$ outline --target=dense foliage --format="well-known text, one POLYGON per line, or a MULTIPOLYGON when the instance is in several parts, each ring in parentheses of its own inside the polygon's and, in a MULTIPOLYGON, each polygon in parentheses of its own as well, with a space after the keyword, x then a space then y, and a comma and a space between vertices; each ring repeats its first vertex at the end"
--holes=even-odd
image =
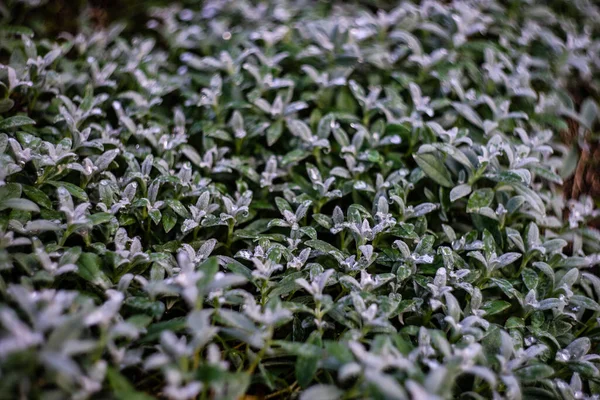
POLYGON ((580 151, 596 140, 600 67, 600 9, 589 0, 556 1, 552 9, 535 1, 401 2, 394 8, 376 9, 374 5, 287 0, 253 3, 236 0, 152 8, 132 24, 86 25, 91 10, 82 10, 80 31, 47 36, 32 19, 15 20, 14 10, 35 10, 43 1, 27 0, 0 6, 5 24, 0 30, 0 307, 0 393, 11 398, 218 399, 298 397, 302 399, 577 398, 600 395, 600 280, 593 269, 600 261, 600 232, 588 225, 598 215, 593 198, 565 199, 560 186, 575 173, 580 151), (569 120, 576 132, 566 144, 560 140, 569 120))

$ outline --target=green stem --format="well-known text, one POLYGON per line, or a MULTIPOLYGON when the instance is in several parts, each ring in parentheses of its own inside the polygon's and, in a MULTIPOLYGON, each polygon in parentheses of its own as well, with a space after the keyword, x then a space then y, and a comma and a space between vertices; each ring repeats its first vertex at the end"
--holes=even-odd
POLYGON ((256 356, 252 363, 246 372, 251 377, 255 370, 258 366, 261 360, 264 356, 268 348, 270 348, 271 342, 271 338, 273 334, 273 328, 270 327, 268 332, 269 334, 269 338, 256 356))
POLYGON ((229 220, 228 223, 228 231, 226 244, 226 248, 229 249, 230 249, 233 239, 233 235, 235 223, 233 220, 229 220))
POLYGON ((313 150, 313 155, 315 159, 315 161, 319 170, 322 170, 323 167, 321 157, 320 149, 316 147, 313 150))

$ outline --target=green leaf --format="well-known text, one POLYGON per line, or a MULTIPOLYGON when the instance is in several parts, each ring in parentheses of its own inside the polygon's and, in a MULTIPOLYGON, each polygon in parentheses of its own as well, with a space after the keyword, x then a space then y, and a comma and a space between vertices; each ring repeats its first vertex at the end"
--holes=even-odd
POLYGON ((284 211, 288 211, 293 213, 293 210, 289 203, 284 199, 280 197, 276 197, 275 200, 276 205, 281 214, 285 213, 284 212, 284 211))
POLYGON ((310 247, 320 251, 326 254, 336 255, 340 257, 344 256, 342 252, 336 247, 326 242, 316 239, 318 240, 310 240, 306 241, 306 245, 310 247))
POLYGON ((485 312, 486 310, 486 316, 489 316, 497 314, 511 307, 511 303, 501 300, 492 300, 484 303, 481 307, 485 312))
POLYGON ((158 301, 154 301, 147 297, 134 296, 126 298, 124 304, 125 305, 133 309, 137 312, 142 312, 156 319, 160 319, 165 311, 165 306, 162 302, 158 301))
POLYGON ((9 111, 14 106, 14 102, 12 99, 6 98, 4 99, 0 99, 0 113, 3 113, 9 111))
POLYGON ((30 125, 34 125, 36 122, 28 117, 24 116, 13 116, 0 121, 0 130, 7 130, 23 126, 30 125))
POLYGON ((581 295, 573 295, 570 299, 570 303, 583 308, 595 311, 600 311, 600 305, 595 301, 588 297, 581 295))
POLYGON ((538 165, 534 165, 530 167, 532 171, 533 172, 537 175, 551 182, 561 185, 563 184, 563 181, 561 177, 556 173, 549 170, 538 165))
POLYGON ((430 153, 425 153, 423 154, 416 154, 412 156, 425 174, 437 183, 445 187, 452 187, 453 183, 449 171, 439 157, 430 153))
POLYGON ((112 282, 110 280, 102 270, 102 262, 99 256, 93 253, 82 253, 77 262, 78 270, 77 272, 79 276, 93 284, 104 288, 108 288, 112 286, 112 282))
POLYGON ((419 238, 418 234, 415 231, 415 226, 412 224, 401 222, 389 231, 395 236, 400 237, 404 239, 418 240, 419 238))
POLYGON ((34 36, 34 32, 28 27, 19 25, 3 25, 1 26, 0 27, 0 32, 8 33, 10 34, 17 35, 21 35, 25 36, 32 37, 34 36))
POLYGON ((0 211, 6 209, 10 209, 29 212, 39 212, 40 210, 37 204, 28 199, 20 198, 11 198, 0 201, 0 211))
POLYGON ((23 193, 28 197, 39 205, 48 209, 52 209, 52 203, 49 197, 42 191, 32 186, 26 185, 22 185, 23 193))
POLYGON ((182 203, 178 200, 171 199, 166 201, 168 205, 173 211, 179 215, 184 218, 189 218, 189 213, 188 211, 182 203))
POLYGON ((20 184, 14 183, 8 183, 3 186, 0 186, 0 202, 2 202, 8 199, 19 198, 21 197, 22 190, 22 186, 20 184))
POLYGON ((483 122, 481 118, 473 108, 468 105, 456 102, 453 102, 452 105, 459 114, 474 125, 478 127, 483 129, 483 122))
POLYGON ((116 369, 110 366, 107 370, 107 378, 113 394, 118 400, 152 400, 156 398, 145 393, 136 391, 133 385, 116 369))
POLYGON ((179 149, 191 162, 197 166, 201 166, 202 161, 202 157, 200 155, 192 146, 186 145, 181 145, 179 149))
POLYGON ((450 193, 450 201, 453 202, 457 200, 470 194, 472 189, 470 185, 466 184, 462 184, 453 188, 450 193))
POLYGON ((473 192, 469 198, 467 205, 467 212, 471 213, 472 212, 477 212, 481 208, 490 206, 492 202, 494 197, 494 193, 492 189, 488 188, 480 189, 473 192))
MULTIPOLYGON (((312 381, 317 371, 320 358, 320 355, 299 355, 295 364, 296 376, 298 383, 301 387, 306 388, 312 381)), ((320 334, 318 331, 313 331, 306 343, 315 345, 320 347, 322 344, 320 334)))
POLYGON ((291 164, 295 164, 307 157, 310 153, 307 152, 301 149, 295 149, 284 155, 282 159, 282 166, 286 166, 291 164))
POLYGON ((174 212, 169 209, 166 209, 162 214, 162 221, 163 227, 166 233, 170 232, 173 229, 177 222, 177 216, 174 212))
POLYGON ((525 328, 525 323, 523 318, 517 317, 509 317, 505 325, 506 330, 507 329, 512 329, 525 328))
POLYGON ((519 378, 524 382, 534 382, 551 377, 554 373, 553 368, 545 364, 536 364, 534 365, 527 366, 515 371, 515 375, 519 378))
POLYGON ((326 229, 330 229, 333 225, 333 221, 332 221, 331 217, 328 216, 324 214, 316 213, 317 214, 313 214, 313 219, 320 225, 326 229))
POLYGON ((104 212, 100 212, 102 213, 97 213, 89 215, 88 219, 89 219, 93 226, 94 226, 106 223, 112 220, 114 217, 112 214, 104 212))
POLYGON ((340 389, 333 385, 321 384, 317 384, 304 391, 300 396, 300 400, 336 400, 340 399, 343 393, 340 389))
POLYGON ((160 336, 163 331, 170 331, 174 333, 180 332, 186 328, 186 321, 184 317, 176 317, 169 320, 154 323, 148 326, 146 335, 140 339, 139 343, 146 343, 156 341, 160 336))
POLYGON ((509 252, 504 254, 497 258, 496 263, 497 268, 501 268, 503 267, 511 264, 520 258, 521 258, 522 255, 518 253, 513 252, 509 252))
POLYGON ((270 125, 266 132, 267 144, 269 147, 273 145, 278 141, 281 136, 283 132, 283 124, 281 120, 279 120, 270 125))
POLYGON ((245 277, 247 280, 252 281, 253 279, 252 275, 252 271, 247 267, 238 261, 230 257, 220 255, 216 257, 219 261, 219 264, 223 266, 226 269, 232 272, 245 277))
POLYGON ((85 191, 79 187, 71 183, 62 181, 47 181, 47 183, 57 188, 63 187, 74 197, 80 200, 85 201, 90 201, 85 191))
POLYGON ((385 132, 386 135, 400 135, 400 136, 405 138, 409 137, 412 133, 412 128, 406 124, 392 123, 386 125, 385 132))

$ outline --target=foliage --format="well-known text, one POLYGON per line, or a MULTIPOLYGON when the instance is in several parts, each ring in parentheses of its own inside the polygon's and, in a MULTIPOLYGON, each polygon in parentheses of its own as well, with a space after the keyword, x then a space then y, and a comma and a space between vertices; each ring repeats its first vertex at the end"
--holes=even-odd
MULTIPOLYGON (((600 281, 594 269, 600 260, 600 232, 587 224, 598 215, 593 199, 564 200, 561 183, 573 174, 584 138, 598 127, 597 97, 600 72, 600 8, 585 0, 557 2, 555 10, 536 1, 401 2, 392 10, 351 3, 324 4, 299 0, 261 2, 208 1, 188 6, 172 5, 147 11, 145 27, 132 32, 119 23, 55 37, 34 34, 35 26, 4 25, 0 36, 0 191, 0 392, 13 398, 236 399, 244 395, 305 399, 574 398, 600 395, 599 351, 600 281), (581 124, 579 143, 560 143, 559 134, 569 118, 581 124), (578 104, 567 95, 571 86, 585 86, 591 96, 578 104)), ((40 2, 27 0, 18 7, 36 7, 40 2)), ((10 24, 10 5, 0 10, 10 24)))

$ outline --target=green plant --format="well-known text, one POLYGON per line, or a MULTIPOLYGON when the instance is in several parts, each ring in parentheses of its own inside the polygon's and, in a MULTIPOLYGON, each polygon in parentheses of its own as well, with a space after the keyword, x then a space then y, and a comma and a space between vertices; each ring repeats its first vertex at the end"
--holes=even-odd
POLYGON ((10 6, 0 9, 6 24, 0 31, 0 329, 0 391, 13 398, 104 398, 237 399, 245 395, 302 399, 415 398, 578 398, 600 395, 598 361, 600 279, 594 269, 600 260, 600 232, 587 224, 599 215, 592 197, 566 201, 560 186, 574 171, 578 155, 558 139, 569 117, 591 132, 598 128, 597 98, 600 69, 599 7, 585 1, 557 2, 555 8, 534 1, 402 2, 394 8, 373 10, 374 4, 271 1, 258 4, 235 0, 152 8, 130 29, 119 23, 54 39, 34 34, 38 23, 18 27, 10 6), (570 85, 585 85, 591 97, 579 109, 567 96, 570 85))

